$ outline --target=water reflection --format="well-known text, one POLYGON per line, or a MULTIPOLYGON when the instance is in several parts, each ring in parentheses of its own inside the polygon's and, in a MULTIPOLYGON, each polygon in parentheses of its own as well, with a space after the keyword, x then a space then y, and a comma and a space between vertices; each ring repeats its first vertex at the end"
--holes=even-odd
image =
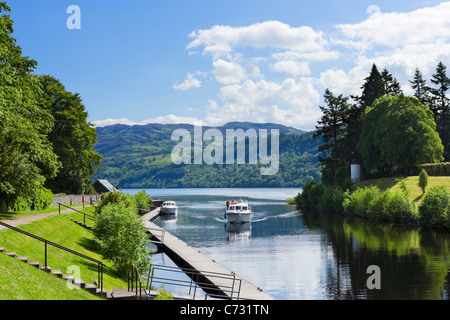
POLYGON ((226 237, 227 241, 235 241, 242 240, 240 241, 247 240, 250 238, 252 229, 251 227, 251 223, 241 223, 237 224, 233 223, 228 223, 228 222, 223 226, 225 227, 226 237))
POLYGON ((173 225, 177 223, 178 218, 178 214, 163 214, 165 215, 160 215, 159 219, 161 220, 163 226, 173 225))
POLYGON ((441 299, 448 298, 449 290, 448 280, 450 267, 450 238, 448 234, 413 227, 374 223, 358 218, 343 217, 336 215, 307 210, 303 215, 305 226, 309 228, 319 228, 325 232, 327 241, 331 246, 323 246, 325 255, 330 255, 329 249, 334 258, 334 263, 326 266, 324 282, 327 298, 332 299, 441 299), (367 267, 371 265, 378 265, 381 270, 381 290, 367 290, 366 283, 368 276, 367 267))

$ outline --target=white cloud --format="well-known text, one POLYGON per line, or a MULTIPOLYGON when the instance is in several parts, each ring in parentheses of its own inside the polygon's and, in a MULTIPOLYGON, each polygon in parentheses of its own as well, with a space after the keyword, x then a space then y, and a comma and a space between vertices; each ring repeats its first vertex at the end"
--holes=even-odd
POLYGON ((231 62, 220 59, 213 61, 214 71, 213 72, 217 81, 222 84, 227 84, 238 83, 247 78, 248 75, 245 69, 240 65, 234 62, 231 62))
POLYGON ((299 62, 287 60, 282 60, 284 61, 279 61, 274 64, 273 67, 275 71, 288 73, 294 76, 305 75, 309 75, 311 72, 309 66, 307 62, 299 62))
POLYGON ((450 21, 448 18, 450 15, 450 2, 445 2, 436 6, 419 9, 411 12, 405 12, 379 13, 371 15, 368 19, 360 23, 354 24, 340 24, 335 26, 346 39, 340 39, 344 41, 348 40, 352 41, 355 46, 361 49, 366 49, 371 48, 376 45, 380 45, 393 48, 410 44, 427 43, 433 43, 440 39, 448 39, 450 36, 450 21))
POLYGON ((216 25, 209 29, 197 30, 191 33, 190 37, 195 39, 188 44, 187 49, 191 49, 204 46, 204 53, 210 53, 217 57, 227 55, 234 49, 242 47, 265 48, 273 48, 293 50, 301 52, 313 52, 322 51, 327 42, 323 37, 322 32, 316 31, 312 28, 308 26, 292 27, 287 24, 277 21, 264 21, 266 22, 256 23, 249 26, 240 27, 222 26, 216 25))
POLYGON ((182 123, 193 124, 197 124, 201 122, 201 120, 191 117, 187 117, 179 116, 172 114, 164 116, 159 116, 155 118, 149 119, 139 122, 132 121, 126 118, 116 119, 109 119, 103 120, 93 121, 94 127, 102 127, 116 124, 135 125, 143 125, 151 123, 168 124, 175 124, 182 123))
MULTIPOLYGON (((199 88, 201 85, 201 81, 195 78, 195 74, 190 74, 190 72, 187 76, 187 77, 183 83, 173 85, 172 88, 176 90, 182 90, 184 91, 193 88, 199 88)), ((198 71, 196 74, 200 74, 198 71)))
POLYGON ((208 125, 220 125, 230 121, 272 122, 299 127, 313 129, 315 121, 320 115, 320 111, 317 107, 321 95, 314 89, 311 79, 304 79, 297 81, 289 77, 281 83, 271 82, 263 80, 256 82, 248 80, 241 84, 235 84, 222 87, 220 90, 219 96, 222 102, 222 107, 218 112, 207 114, 205 121, 208 125))

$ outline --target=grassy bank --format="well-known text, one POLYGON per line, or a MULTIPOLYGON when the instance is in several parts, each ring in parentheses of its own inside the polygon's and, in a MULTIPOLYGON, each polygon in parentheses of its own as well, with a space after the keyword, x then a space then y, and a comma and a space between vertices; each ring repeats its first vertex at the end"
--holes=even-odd
MULTIPOLYGON (((102 259, 92 232, 76 224, 66 217, 78 214, 61 214, 20 226, 21 229, 76 251, 105 263, 104 272, 104 288, 108 291, 113 288, 127 288, 126 282, 118 277, 112 265, 102 259)), ((50 275, 40 270, 34 270, 22 262, 18 261, 24 265, 16 272, 7 271, 0 279, 1 298, 6 299, 43 299, 96 299, 92 294, 82 295, 78 293, 74 296, 72 290, 67 289, 66 282, 53 276, 52 280, 62 284, 51 290, 45 290, 42 283, 47 283, 50 275)), ((51 268, 60 270, 66 274, 69 266, 76 266, 80 268, 80 278, 89 283, 97 279, 97 264, 62 250, 48 246, 48 264, 51 268)), ((44 264, 44 244, 37 240, 8 229, 0 232, 0 247, 4 247, 8 251, 14 251, 21 256, 27 256, 29 260, 36 260, 44 264)), ((14 269, 14 259, 8 257, 2 258, 0 268, 14 269), (10 267, 6 267, 2 262, 7 258, 13 260, 9 263, 10 267)))
MULTIPOLYGON (((384 178, 368 180, 359 182, 355 184, 357 188, 361 188, 375 186, 379 188, 382 191, 389 189, 394 192, 401 192, 401 181, 404 180, 408 193, 408 197, 411 202, 416 202, 418 206, 423 199, 424 195, 421 189, 418 185, 418 176, 410 176, 403 178, 384 178)), ((450 177, 446 176, 428 176, 428 185, 426 190, 430 190, 432 187, 439 186, 445 186, 450 192, 450 177)))
POLYGON ((390 178, 369 180, 358 183, 352 186, 352 190, 344 190, 339 187, 328 187, 312 181, 304 185, 303 191, 294 198, 296 204, 300 207, 316 207, 328 211, 364 217, 377 221, 413 224, 425 227, 441 228, 450 229, 450 177, 429 177, 425 194, 418 185, 419 180, 417 176, 402 178, 390 178))

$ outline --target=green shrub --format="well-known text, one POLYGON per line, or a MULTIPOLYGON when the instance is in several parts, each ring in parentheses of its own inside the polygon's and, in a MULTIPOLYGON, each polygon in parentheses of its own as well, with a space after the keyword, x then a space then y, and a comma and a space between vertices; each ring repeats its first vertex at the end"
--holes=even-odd
POLYGON ((381 192, 379 188, 375 186, 367 187, 358 189, 352 193, 346 191, 345 201, 344 199, 343 206, 344 210, 349 213, 358 215, 367 216, 371 201, 375 199, 379 196, 381 192))
POLYGON ((137 193, 133 196, 133 201, 136 207, 139 209, 149 210, 153 202, 149 195, 147 195, 145 189, 143 189, 143 190, 137 193))
POLYGON ((437 163, 421 164, 416 167, 420 170, 424 169, 426 170, 428 175, 433 176, 450 176, 450 162, 443 162, 441 163, 437 163))
POLYGON ((398 192, 393 192, 388 189, 381 193, 369 203, 368 213, 368 217, 375 220, 382 221, 390 221, 406 223, 407 222, 412 222, 416 219, 416 214, 415 205, 409 201, 409 198, 405 194, 398 192))
POLYGON ((41 210, 45 209, 49 207, 53 200, 53 194, 50 190, 43 187, 39 187, 35 192, 35 197, 29 197, 18 196, 13 198, 8 201, 8 209, 15 212, 19 212, 29 210, 41 210))
POLYGON ((97 206, 95 210, 97 214, 98 214, 102 213, 103 207, 107 206, 109 204, 115 204, 124 203, 125 207, 130 208, 134 206, 133 201, 126 195, 120 192, 108 192, 103 198, 97 206))
POLYGON ((36 193, 36 198, 34 201, 34 210, 42 210, 48 208, 53 201, 53 193, 48 189, 44 188, 40 188, 36 193))
POLYGON ((419 224, 426 227, 450 227, 450 192, 443 186, 437 186, 430 189, 425 196, 419 208, 419 224))
POLYGON ((301 195, 300 193, 295 197, 295 201, 298 206, 303 206, 307 207, 319 205, 319 201, 325 189, 325 187, 321 184, 314 181, 309 181, 304 185, 301 195))
POLYGON ((397 222, 403 223, 414 222, 416 219, 417 214, 417 210, 415 204, 410 202, 408 196, 402 193, 397 192, 392 194, 387 204, 386 209, 390 214, 392 221, 397 222))
POLYGON ((30 210, 32 204, 32 200, 21 196, 16 196, 12 201, 11 199, 8 203, 8 209, 14 212, 19 212, 27 210, 30 210))
POLYGON ((340 188, 330 187, 325 189, 322 195, 319 200, 319 204, 326 210, 328 210, 336 212, 342 212, 343 210, 343 203, 345 196, 344 198, 345 193, 340 188))
POLYGON ((393 196, 392 192, 388 189, 387 189, 371 200, 367 209, 367 216, 371 219, 382 221, 387 221, 391 219, 391 215, 389 210, 388 205, 391 200, 393 196))
POLYGON ((121 275, 125 276, 133 264, 139 269, 140 273, 147 271, 150 264, 148 249, 149 240, 141 220, 137 214, 122 201, 118 203, 109 203, 103 207, 100 215, 97 215, 93 231, 100 245, 102 255, 107 259, 112 261, 121 275))

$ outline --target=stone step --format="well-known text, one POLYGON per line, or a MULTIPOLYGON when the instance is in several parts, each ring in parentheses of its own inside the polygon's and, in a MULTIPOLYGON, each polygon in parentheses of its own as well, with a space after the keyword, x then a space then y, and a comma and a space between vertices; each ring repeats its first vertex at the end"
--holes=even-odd
POLYGON ((48 266, 40 266, 39 269, 49 273, 51 272, 51 267, 47 265, 48 266))
POLYGON ((6 252, 6 256, 7 255, 14 258, 16 257, 16 252, 6 252))
POLYGON ((84 289, 86 290, 93 294, 96 294, 97 290, 97 288, 94 284, 90 283, 86 283, 84 289))
POLYGON ((37 268, 39 268, 39 262, 37 261, 29 261, 26 263, 37 268))
POLYGON ((25 263, 27 263, 28 259, 26 256, 19 256, 15 258, 25 263))
POLYGON ((63 273, 59 270, 53 270, 52 269, 51 274, 54 275, 59 278, 62 279, 63 273))
POLYGON ((2 247, 0 247, 0 252, 3 253, 5 252, 5 249, 2 247))
POLYGON ((84 289, 86 284, 85 283, 82 279, 75 279, 73 282, 73 284, 82 289, 84 289))

